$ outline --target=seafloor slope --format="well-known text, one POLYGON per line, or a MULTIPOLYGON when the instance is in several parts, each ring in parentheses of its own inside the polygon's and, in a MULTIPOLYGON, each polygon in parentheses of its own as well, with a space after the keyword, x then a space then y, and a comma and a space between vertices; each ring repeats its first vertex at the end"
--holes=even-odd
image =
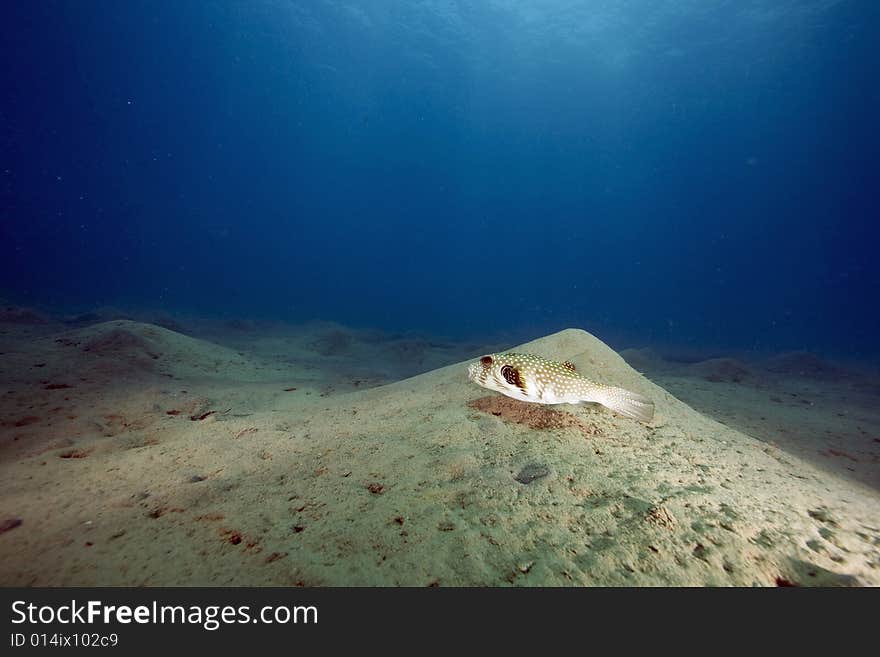
POLYGON ((117 320, 79 328, 37 324, 6 325, 0 338, 0 419, 0 585, 671 585, 880 584, 880 492, 708 418, 641 376, 599 340, 580 330, 566 330, 517 348, 574 363, 586 374, 651 395, 658 407, 655 422, 648 427, 593 407, 529 407, 468 384, 462 363, 386 385, 376 385, 410 368, 423 369, 459 353, 449 346, 376 338, 318 325, 301 334, 261 336, 258 349, 228 348, 152 325, 117 320))

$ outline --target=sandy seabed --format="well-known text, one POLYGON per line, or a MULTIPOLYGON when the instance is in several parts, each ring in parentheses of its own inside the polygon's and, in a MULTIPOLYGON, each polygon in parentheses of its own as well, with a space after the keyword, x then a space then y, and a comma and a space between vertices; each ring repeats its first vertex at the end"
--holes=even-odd
POLYGON ((321 322, 298 326, 233 323, 154 324, 92 317, 62 322, 7 310, 0 329, 0 584, 33 586, 116 585, 443 586, 880 585, 880 376, 836 367, 808 354, 785 354, 757 364, 726 358, 687 363, 666 361, 647 348, 616 353, 592 335, 573 328, 521 345, 515 349, 575 363, 581 374, 651 396, 658 411, 647 427, 592 405, 544 407, 508 399, 467 382, 466 360, 501 347, 392 337, 321 322))

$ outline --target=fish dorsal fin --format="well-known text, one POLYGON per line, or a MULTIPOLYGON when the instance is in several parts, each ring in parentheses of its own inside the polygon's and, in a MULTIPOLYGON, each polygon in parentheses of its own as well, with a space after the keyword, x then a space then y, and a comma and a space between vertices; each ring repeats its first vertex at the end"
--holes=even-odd
POLYGON ((572 371, 576 371, 575 365, 570 361, 565 360, 562 364, 564 367, 572 371))

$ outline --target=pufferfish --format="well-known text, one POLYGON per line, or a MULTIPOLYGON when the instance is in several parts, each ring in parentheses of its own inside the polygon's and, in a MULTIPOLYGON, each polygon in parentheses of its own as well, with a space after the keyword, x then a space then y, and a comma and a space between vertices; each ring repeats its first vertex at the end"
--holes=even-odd
POLYGON ((623 416, 647 423, 652 420, 654 413, 654 403, 645 396, 624 389, 596 383, 576 372, 573 364, 568 361, 561 363, 530 354, 508 353, 484 355, 468 367, 468 378, 482 387, 499 392, 509 397, 523 401, 544 404, 577 404, 583 402, 598 403, 623 416))

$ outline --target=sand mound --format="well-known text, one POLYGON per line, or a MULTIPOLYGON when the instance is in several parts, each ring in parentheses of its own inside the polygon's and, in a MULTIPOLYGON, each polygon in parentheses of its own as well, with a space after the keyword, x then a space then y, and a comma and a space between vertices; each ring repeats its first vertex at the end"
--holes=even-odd
MULTIPOLYGON (((673 585, 880 584, 880 509, 875 492, 829 474, 704 417, 638 374, 607 346, 582 330, 567 330, 514 349, 571 362, 586 376, 648 395, 656 404, 655 420, 649 427, 590 405, 539 410, 495 396, 467 381, 463 362, 386 386, 328 397, 272 392, 271 404, 260 404, 261 384, 244 390, 228 412, 172 416, 160 405, 151 428, 62 449, 81 456, 41 455, 0 464, 0 517, 22 520, 0 536, 0 584, 107 585, 673 585)), ((189 351, 190 357, 216 359, 218 351, 152 327, 113 324, 100 329, 108 349, 159 354, 158 364, 174 350, 189 351), (119 338, 116 330, 130 331, 137 339, 119 338)))
POLYGON ((784 375, 817 378, 836 378, 845 374, 842 369, 809 352, 795 351, 781 354, 769 359, 766 364, 766 369, 774 373, 784 375))
POLYGON ((167 315, 161 314, 153 317, 151 323, 163 328, 167 329, 176 333, 185 334, 189 333, 190 329, 176 319, 167 315))
POLYGON ((401 365, 407 365, 415 367, 421 366, 425 359, 428 351, 429 343, 425 341, 416 339, 403 339, 392 343, 386 350, 389 358, 401 365))
POLYGON ((249 333, 254 331, 257 329, 257 325, 254 321, 250 320, 236 318, 227 320, 223 324, 226 328, 235 331, 249 333))
POLYGON ((86 312, 63 316, 62 321, 66 324, 74 326, 80 326, 98 323, 117 318, 107 318, 96 312, 86 312))
POLYGON ((0 307, 0 323, 31 325, 38 325, 47 324, 49 321, 45 316, 31 309, 12 306, 0 307))
POLYGON ((89 339, 82 348, 82 351, 102 357, 107 357, 124 361, 133 366, 145 369, 152 369, 154 361, 160 358, 159 352, 155 351, 151 341, 128 328, 112 328, 105 331, 100 331, 89 339))
POLYGON ((65 316, 62 320, 65 324, 72 326, 84 326, 106 322, 124 320, 135 321, 135 319, 131 314, 115 308, 109 307, 103 307, 93 310, 65 316))
POLYGON ((341 331, 332 331, 324 334, 313 342, 311 345, 315 352, 323 356, 338 356, 347 354, 351 350, 352 338, 348 333, 341 331))
POLYGON ((713 382, 741 383, 753 378, 753 373, 745 364, 738 360, 731 358, 714 358, 689 365, 688 369, 693 376, 698 376, 706 380, 713 382))
POLYGON ((647 347, 645 348, 633 348, 625 349, 620 352, 620 356, 632 367, 638 371, 647 371, 656 370, 663 367, 664 363, 664 359, 653 349, 647 347))
POLYGON ((230 349, 184 335, 155 325, 126 320, 118 320, 93 325, 61 334, 53 341, 66 350, 64 358, 82 368, 99 370, 107 374, 121 374, 138 370, 175 378, 219 376, 252 380, 258 377, 255 365, 230 349))

